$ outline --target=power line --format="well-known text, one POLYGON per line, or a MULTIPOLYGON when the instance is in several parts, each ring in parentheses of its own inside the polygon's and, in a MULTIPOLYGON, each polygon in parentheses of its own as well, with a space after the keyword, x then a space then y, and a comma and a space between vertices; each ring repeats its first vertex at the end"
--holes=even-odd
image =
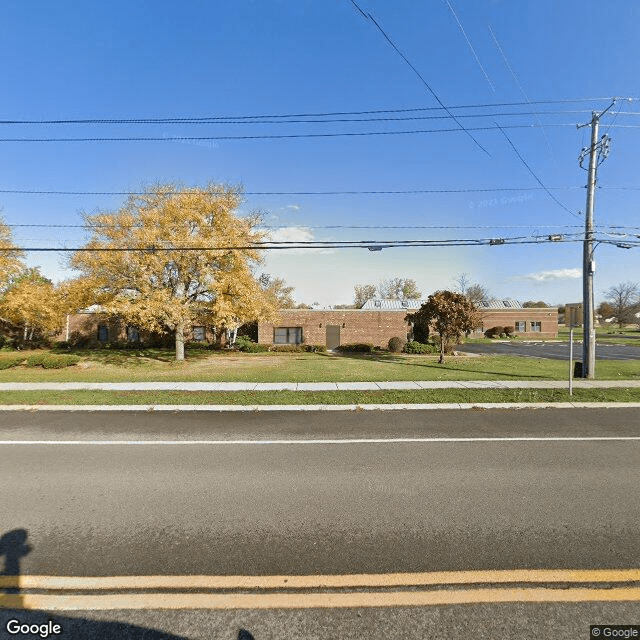
POLYGON ((483 66, 462 24, 450 1, 451 0, 444 0, 455 20, 476 62, 483 74, 493 93, 495 93, 495 87, 483 66))
MULTIPOLYGON (((489 26, 489 30, 496 46, 502 57, 504 62, 517 85, 522 95, 529 104, 532 104, 530 99, 520 81, 515 71, 510 63, 490 24, 489 26)), ((554 163, 557 167, 555 155, 553 148, 538 114, 536 113, 536 118, 541 127, 541 130, 551 154, 554 163)))
POLYGON ((496 125, 501 131, 505 137, 522 164, 526 167, 529 172, 554 202, 567 212, 576 217, 578 216, 553 195, 549 189, 542 182, 524 159, 502 127, 496 123, 496 125))
MULTIPOLYGON (((346 195, 403 195, 426 194, 469 193, 483 193, 529 191, 545 190, 543 187, 529 187, 501 187, 479 188, 445 189, 382 190, 317 191, 272 191, 268 192, 256 191, 245 191, 243 195, 280 196, 284 195, 301 196, 346 195)), ((39 195, 69 195, 73 196, 80 195, 118 195, 122 196, 139 195, 147 195, 145 191, 66 191, 46 190, 0 189, 0 194, 39 195)), ((585 187, 573 186, 564 186, 560 187, 549 187, 550 190, 581 190, 585 187)), ((179 195, 190 192, 182 191, 159 192, 164 195, 179 195)), ((628 187, 632 190, 640 190, 640 187, 628 187)), ((612 189, 616 187, 602 187, 606 189, 612 189)), ((620 190, 626 187, 617 187, 620 190)))
POLYGON ((490 156, 489 153, 464 126, 456 117, 451 110, 447 108, 430 85, 416 68, 400 50, 378 22, 373 17, 370 13, 365 14, 355 1, 356 0, 350 0, 364 18, 371 20, 385 38, 388 43, 411 69, 439 104, 456 123, 462 131, 466 133, 480 149, 490 156))
POLYGON ((13 247, 2 248, 2 252, 71 252, 94 253, 138 252, 151 254, 162 252, 186 251, 186 252, 254 250, 327 249, 352 248, 365 248, 373 250, 400 247, 405 248, 467 246, 487 246, 511 244, 529 244, 581 242, 579 238, 575 239, 566 237, 561 237, 553 240, 548 237, 529 237, 523 236, 514 238, 492 238, 449 240, 373 240, 351 241, 299 241, 255 243, 244 245, 210 246, 178 246, 166 247, 153 245, 137 246, 111 247, 13 247))
MULTIPOLYGON (((287 229, 292 227, 308 229, 450 229, 527 229, 531 228, 540 229, 570 229, 574 228, 581 229, 583 225, 540 225, 536 224, 522 225, 309 225, 305 224, 293 225, 260 225, 255 228, 266 229, 287 229)), ((72 228, 91 229, 116 228, 118 225, 100 224, 95 225, 69 224, 25 223, 5 224, 9 228, 72 228)), ((614 228, 635 229, 640 227, 630 227, 618 225, 603 225, 602 228, 614 228)), ((127 228, 142 228, 143 225, 133 225, 127 228)))
POLYGON ((606 125, 610 128, 616 128, 635 129, 640 128, 640 125, 633 125, 617 124, 613 123, 608 125, 606 125))
MULTIPOLYGON (((289 124, 348 123, 387 122, 394 122, 449 119, 448 115, 416 115, 412 116, 361 117, 357 118, 337 117, 318 117, 312 116, 302 119, 283 118, 273 119, 260 118, 239 120, 205 119, 190 120, 186 119, 169 121, 162 124, 193 124, 202 125, 209 124, 228 125, 289 124)), ((470 113, 456 114, 456 118, 513 117, 536 115, 575 115, 591 113, 589 109, 563 109, 565 110, 537 111, 497 112, 481 113, 470 113)), ((78 124, 159 124, 163 121, 150 119, 146 120, 98 121, 85 121, 78 124)), ((59 122, 51 121, 32 122, 0 121, 0 125, 27 124, 74 124, 73 121, 63 121, 59 122)))
MULTIPOLYGON (((392 131, 344 132, 322 133, 251 135, 183 136, 145 136, 101 137, 53 138, 0 138, 0 142, 18 143, 25 142, 115 142, 140 141, 155 142, 166 142, 175 141, 180 142, 226 140, 285 139, 348 137, 425 134, 430 133, 443 133, 481 131, 493 131, 499 129, 526 129, 539 128, 539 124, 522 124, 518 125, 491 126, 483 127, 424 129, 392 131)), ((575 127, 575 124, 565 123, 553 123, 545 126, 566 127, 575 127)))
MULTIPOLYGON (((244 120, 270 118, 317 117, 378 114, 385 113, 400 113, 451 110, 478 108, 490 108, 510 106, 521 106, 543 104, 573 104, 610 101, 611 97, 591 97, 587 98, 559 99, 555 100, 549 99, 524 102, 518 102, 478 103, 474 104, 439 106, 365 110, 349 111, 319 112, 276 114, 244 115, 222 116, 202 116, 127 118, 89 118, 67 119, 0 120, 0 125, 27 125, 36 124, 40 125, 63 124, 138 124, 153 123, 157 124, 186 123, 205 123, 223 120, 244 120)), ((640 101, 640 98, 624 98, 628 101, 640 101)))

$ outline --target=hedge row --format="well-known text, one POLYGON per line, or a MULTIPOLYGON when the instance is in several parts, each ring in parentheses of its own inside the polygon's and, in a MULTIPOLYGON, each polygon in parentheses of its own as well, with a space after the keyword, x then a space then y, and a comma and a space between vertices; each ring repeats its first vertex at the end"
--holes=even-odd
POLYGON ((41 354, 34 354, 26 357, 19 354, 4 357, 0 359, 0 369, 7 369, 22 365, 32 368, 37 367, 42 367, 46 369, 59 369, 75 365, 80 361, 80 357, 73 355, 43 353, 41 354))

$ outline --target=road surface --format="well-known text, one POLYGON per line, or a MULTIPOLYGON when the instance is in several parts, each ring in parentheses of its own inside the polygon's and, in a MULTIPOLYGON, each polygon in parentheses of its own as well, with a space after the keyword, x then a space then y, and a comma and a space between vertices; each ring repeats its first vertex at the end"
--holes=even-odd
MULTIPOLYGON (((137 577, 250 576, 356 576, 431 575, 435 572, 486 572, 474 582, 493 583, 498 570, 636 570, 640 549, 640 427, 636 409, 526 410, 236 414, 64 413, 0 413, 0 511, 5 542, 0 548, 19 576, 21 593, 4 595, 38 603, 59 596, 33 576, 118 578, 124 585, 137 577)), ((68 631, 85 624, 77 637, 131 637, 148 629, 163 629, 166 635, 144 637, 233 638, 243 625, 257 638, 416 637, 457 637, 472 628, 484 638, 546 637, 588 637, 589 623, 637 620, 638 602, 510 603, 422 606, 360 606, 290 609, 308 591, 307 586, 272 607, 209 609, 191 593, 184 594, 187 610, 126 610, 125 606, 108 611, 22 611, 19 615, 63 619, 68 631), (117 622, 128 627, 100 627, 117 622)), ((364 586, 350 586, 345 595, 374 597, 364 586)), ((405 586, 403 594, 414 599, 417 587, 405 586)), ((578 587, 593 587, 592 578, 584 577, 578 587)), ((609 578, 604 586, 617 587, 621 578, 609 578)), ((136 592, 130 603, 154 595, 136 592)), ((118 583, 97 603, 118 593, 118 583)), ((70 595, 85 594, 80 582, 70 595)), ((490 598, 503 587, 490 584, 490 598)), ((320 584, 310 589, 324 598, 320 584)), ((196 595, 212 599, 210 589, 196 595)))

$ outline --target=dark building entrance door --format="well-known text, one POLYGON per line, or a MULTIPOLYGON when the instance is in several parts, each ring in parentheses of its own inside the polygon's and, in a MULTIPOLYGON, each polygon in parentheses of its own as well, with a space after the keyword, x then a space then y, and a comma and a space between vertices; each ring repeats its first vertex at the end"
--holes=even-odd
POLYGON ((326 345, 327 349, 333 349, 340 346, 340 325, 326 325, 326 345))

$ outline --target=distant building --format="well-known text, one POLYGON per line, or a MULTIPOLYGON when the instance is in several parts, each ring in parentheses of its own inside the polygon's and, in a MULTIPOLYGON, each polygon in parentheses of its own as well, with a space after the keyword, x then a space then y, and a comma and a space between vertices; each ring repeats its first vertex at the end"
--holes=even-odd
MULTIPOLYGON (((324 345, 328 348, 334 348, 342 344, 359 343, 371 343, 380 347, 386 347, 390 338, 396 336, 410 340, 412 336, 412 327, 404 319, 407 314, 418 310, 426 300, 394 300, 377 298, 369 300, 361 309, 286 309, 279 312, 280 320, 278 324, 258 323, 258 342, 265 344, 315 344, 324 345)), ((481 334, 488 328, 510 326, 516 335, 529 338, 555 338, 558 333, 557 308, 523 308, 521 303, 510 299, 480 303, 478 307, 481 313, 481 323, 474 333, 481 334)))

